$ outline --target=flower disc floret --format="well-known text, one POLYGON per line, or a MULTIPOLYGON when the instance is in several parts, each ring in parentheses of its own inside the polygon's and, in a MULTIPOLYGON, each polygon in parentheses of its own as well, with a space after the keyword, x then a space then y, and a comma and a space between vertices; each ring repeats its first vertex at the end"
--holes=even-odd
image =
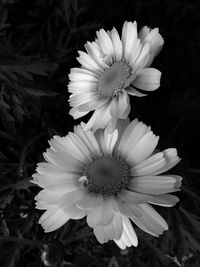
POLYGON ((116 155, 112 155, 107 156, 102 154, 100 157, 92 161, 85 166, 84 174, 87 178, 86 187, 90 192, 97 193, 107 196, 117 195, 121 190, 127 188, 130 183, 131 177, 130 171, 130 167, 123 159, 116 155))

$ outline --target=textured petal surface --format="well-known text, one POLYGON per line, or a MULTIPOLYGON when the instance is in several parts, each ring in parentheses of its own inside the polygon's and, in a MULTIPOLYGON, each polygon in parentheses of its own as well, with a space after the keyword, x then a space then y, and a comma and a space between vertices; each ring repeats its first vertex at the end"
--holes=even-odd
POLYGON ((139 205, 141 210, 142 216, 138 218, 139 217, 131 217, 134 223, 144 231, 152 235, 157 236, 163 233, 163 231, 168 230, 168 226, 165 220, 148 204, 142 204, 140 205, 139 205))
POLYGON ((161 72, 156 69, 152 68, 148 68, 140 70, 132 84, 137 88, 147 91, 153 91, 157 89, 160 85, 160 82, 161 72))
POLYGON ((110 240, 112 240, 116 239, 116 240, 120 239, 120 238, 122 234, 123 228, 123 224, 122 219, 120 215, 115 214, 115 215, 111 223, 107 226, 95 227, 94 229, 94 233, 98 241, 103 244, 104 243, 110 240))
POLYGON ((175 205, 179 200, 179 198, 173 195, 167 194, 161 194, 163 195, 158 195, 154 196, 152 200, 150 201, 149 202, 149 203, 161 206, 167 207, 171 207, 175 205))
POLYGON ((128 218, 124 217, 123 218, 123 230, 121 238, 118 240, 114 240, 117 245, 122 249, 126 249, 124 248, 132 246, 137 246, 138 244, 138 240, 135 232, 128 218))
POLYGON ((162 175, 164 176, 143 176, 135 178, 131 180, 130 188, 135 191, 138 192, 140 192, 146 194, 163 194, 171 192, 179 191, 181 178, 182 177, 178 176, 177 177, 173 175, 166 176, 162 175))
POLYGON ((114 211, 112 207, 111 201, 103 199, 102 200, 102 204, 95 209, 90 211, 87 216, 87 222, 90 227, 106 226, 110 224, 112 221, 114 217, 114 211))

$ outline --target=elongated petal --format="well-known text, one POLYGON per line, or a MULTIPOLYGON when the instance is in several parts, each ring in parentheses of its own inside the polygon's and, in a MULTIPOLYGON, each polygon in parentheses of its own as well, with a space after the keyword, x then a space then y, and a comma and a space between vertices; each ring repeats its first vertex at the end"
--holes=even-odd
POLYGON ((77 188, 78 184, 77 182, 78 178, 77 176, 77 180, 75 175, 74 178, 72 174, 62 173, 47 173, 49 174, 44 174, 42 175, 38 174, 34 174, 33 177, 35 182, 41 187, 53 190, 55 190, 59 188, 66 188, 66 192, 70 190, 74 190, 77 188))
POLYGON ((117 62, 121 60, 122 58, 122 43, 120 39, 119 35, 116 29, 114 27, 111 31, 111 37, 113 45, 114 51, 115 59, 117 62))
POLYGON ((68 190, 62 188, 60 189, 54 190, 44 189, 39 192, 34 199, 37 201, 42 202, 49 204, 56 205, 60 203, 62 199, 68 192, 68 190))
POLYGON ((106 103, 107 104, 103 105, 100 109, 95 110, 95 111, 90 119, 86 125, 84 129, 86 131, 93 129, 94 133, 97 129, 101 128, 102 129, 106 127, 109 123, 112 118, 109 111, 110 109, 110 105, 106 103))
POLYGON ((113 151, 114 147, 118 137, 118 132, 116 129, 112 132, 109 132, 108 126, 106 129, 105 127, 104 133, 104 137, 103 141, 104 143, 102 147, 104 154, 106 154, 111 155, 113 151))
POLYGON ((175 165, 179 163, 181 159, 179 158, 177 154, 177 150, 174 148, 171 148, 164 150, 163 153, 166 163, 164 166, 157 170, 152 173, 152 175, 158 175, 167 171, 175 166, 175 165))
POLYGON ((137 26, 136 22, 132 23, 133 22, 125 22, 122 31, 122 36, 123 52, 123 56, 126 61, 132 66, 140 51, 139 47, 140 43, 140 42, 137 37, 137 26))
POLYGON ((140 204, 145 203, 149 201, 154 198, 150 195, 144 194, 142 194, 135 192, 127 190, 123 190, 119 195, 119 196, 121 199, 129 204, 140 204))
POLYGON ((152 235, 157 236, 158 236, 164 232, 162 231, 168 230, 168 226, 165 220, 148 204, 141 204, 140 207, 142 213, 142 217, 133 217, 131 218, 134 223, 144 231, 152 235))
POLYGON ((109 62, 107 63, 112 64, 114 59, 114 50, 112 42, 110 37, 106 31, 102 29, 99 31, 97 31, 97 36, 99 43, 100 47, 101 46, 103 53, 107 56, 106 58, 106 62, 109 62))
POLYGON ((143 176, 132 179, 131 182, 130 188, 135 191, 138 192, 140 192, 146 194, 154 194, 156 195, 163 194, 171 192, 179 191, 181 177, 175 177, 174 175, 170 175, 168 176, 143 176))
POLYGON ((144 135, 144 136, 132 150, 127 151, 126 155, 128 160, 131 162, 131 166, 133 164, 137 164, 141 162, 147 158, 152 154, 156 147, 158 143, 159 137, 154 135, 153 132, 148 132, 148 133, 144 135))
POLYGON ((110 240, 112 240, 117 239, 117 240, 121 237, 123 229, 123 226, 121 216, 116 214, 113 219, 111 223, 107 226, 95 227, 94 229, 94 233, 98 241, 103 244, 104 243, 110 240))
POLYGON ((141 122, 138 122, 137 118, 128 125, 123 134, 120 141, 118 150, 124 155, 128 154, 127 153, 127 149, 133 149, 142 138, 149 130, 149 129, 146 125, 141 122))
POLYGON ((86 53, 81 51, 78 51, 79 55, 79 57, 77 59, 82 66, 89 70, 94 72, 95 73, 99 74, 103 71, 101 69, 92 57, 86 53))
POLYGON ((90 112, 88 111, 86 112, 78 111, 77 108, 71 108, 69 112, 70 115, 75 119, 77 119, 84 116, 90 112))
POLYGON ((137 176, 151 175, 151 174, 160 169, 164 166, 166 165, 166 161, 163 153, 161 152, 155 154, 143 161, 136 165, 131 168, 131 173, 134 177, 137 176))
POLYGON ((179 198, 173 195, 167 194, 160 194, 162 195, 157 195, 153 197, 153 198, 149 203, 156 205, 167 207, 171 207, 175 205, 179 200, 179 198))
POLYGON ((133 86, 130 86, 126 88, 126 92, 130 95, 139 97, 143 97, 147 95, 145 94, 144 94, 135 89, 133 86))
POLYGON ((95 44, 95 42, 91 43, 92 42, 87 42, 87 45, 86 43, 85 47, 88 53, 95 61, 100 68, 101 68, 102 72, 103 72, 104 69, 108 67, 108 66, 104 61, 101 55, 101 53, 95 44))
POLYGON ((114 240, 117 245, 122 249, 125 249, 126 247, 130 247, 131 245, 136 246, 138 245, 138 240, 135 232, 132 226, 131 225, 130 220, 125 217, 123 217, 123 230, 121 238, 118 240, 114 240))
POLYGON ((100 147, 95 136, 93 132, 89 131, 84 131, 85 125, 84 123, 80 123, 82 124, 74 127, 74 131, 82 140, 90 151, 91 155, 99 155, 100 153, 100 147))
MULTIPOLYGON (((126 92, 123 92, 118 95, 119 96, 114 97, 111 103, 110 108, 110 113, 112 117, 119 119, 124 119, 124 115, 129 107, 129 97, 126 92)), ((125 118, 129 115, 127 114, 126 114, 127 116, 125 118)))
POLYGON ((69 217, 63 210, 58 208, 59 209, 52 209, 45 211, 43 215, 41 217, 39 221, 39 222, 42 226, 44 228, 45 232, 48 232, 53 231, 59 228, 65 224, 70 218, 69 217))

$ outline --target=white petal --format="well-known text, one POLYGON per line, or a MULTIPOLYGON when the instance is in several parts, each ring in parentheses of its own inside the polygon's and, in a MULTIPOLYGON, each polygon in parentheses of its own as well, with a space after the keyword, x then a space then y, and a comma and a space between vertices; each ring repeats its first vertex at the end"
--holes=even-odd
POLYGON ((172 168, 177 164, 179 163, 181 159, 177 156, 177 150, 174 148, 170 148, 163 151, 163 152, 166 163, 165 165, 158 170, 152 173, 152 175, 158 175, 167 171, 172 168))
POLYGON ((69 76, 70 81, 75 82, 85 82, 83 81, 90 82, 98 82, 98 78, 96 75, 96 77, 92 75, 83 73, 79 73, 73 72, 75 73, 70 73, 69 76))
MULTIPOLYGON (((133 228, 129 219, 125 217, 123 217, 123 227, 124 231, 122 235, 122 240, 123 238, 123 234, 126 233, 126 238, 128 238, 131 244, 132 245, 136 246, 138 245, 138 241, 137 236, 133 228)), ((123 241, 125 242, 125 237, 123 241)))
MULTIPOLYGON (((123 135, 122 133, 121 141, 120 141, 118 150, 123 152, 123 149, 126 144, 131 136, 134 134, 134 130, 136 126, 139 127, 137 126, 139 123, 140 122, 136 119, 134 120, 127 125, 126 130, 125 128, 123 135)), ((140 124, 141 126, 141 123, 140 124)))
POLYGON ((110 240, 118 239, 121 237, 123 228, 122 224, 122 220, 120 215, 115 215, 111 223, 107 226, 95 227, 94 229, 94 233, 98 241, 102 244, 110 240))
POLYGON ((99 74, 103 71, 101 69, 91 56, 84 52, 80 51, 78 51, 79 55, 79 57, 77 59, 80 64, 87 69, 94 72, 94 73, 99 74))
POLYGON ((101 205, 99 206, 95 209, 88 212, 87 218, 87 222, 90 227, 107 226, 111 223, 114 217, 114 213, 115 214, 113 210, 111 201, 109 199, 107 200, 103 200, 101 205))
POLYGON ((101 205, 103 200, 102 199, 102 195, 98 194, 90 193, 86 193, 88 194, 85 194, 79 201, 78 200, 76 205, 81 209, 86 210, 92 210, 96 208, 101 205))
POLYGON ((77 107, 79 111, 88 111, 86 112, 90 111, 95 110, 100 108, 108 102, 108 99, 100 99, 98 95, 97 95, 94 97, 89 101, 77 107))
POLYGON ((172 192, 179 191, 180 184, 181 180, 180 181, 181 177, 179 175, 178 178, 173 175, 166 176, 162 175, 164 176, 143 176, 135 178, 134 177, 131 181, 130 187, 132 190, 146 194, 156 194, 156 195, 172 192))
POLYGON ((140 207, 142 214, 143 214, 142 217, 132 217, 133 222, 144 231, 152 235, 157 236, 158 236, 164 232, 162 231, 168 230, 168 226, 165 220, 148 204, 141 204, 140 207))
POLYGON ((150 175, 161 168, 166 164, 166 159, 165 161, 164 154, 161 152, 155 154, 143 161, 136 165, 131 168, 131 172, 132 176, 137 176, 150 175))
POLYGON ((130 86, 126 88, 126 92, 131 95, 139 97, 143 97, 147 95, 148 94, 144 94, 136 90, 133 86, 130 86))
POLYGON ((40 162, 42 163, 38 163, 37 166, 36 170, 39 174, 54 173, 60 172, 61 173, 66 173, 66 168, 54 165, 48 162, 40 162))
POLYGON ((38 195, 36 195, 34 199, 37 201, 53 205, 56 205, 60 203, 62 199, 68 192, 67 190, 66 192, 66 188, 62 188, 58 190, 54 190, 44 189, 39 192, 38 195))
POLYGON ((115 127, 118 131, 118 139, 115 146, 117 149, 119 145, 119 143, 123 134, 125 130, 129 124, 130 123, 130 119, 128 117, 125 119, 118 119, 115 127))
POLYGON ((76 148, 71 147, 68 141, 68 137, 63 137, 62 140, 57 140, 55 136, 54 139, 49 142, 52 148, 48 149, 47 149, 46 153, 43 153, 44 159, 51 164, 56 166, 60 168, 60 171, 65 170, 68 172, 79 173, 81 164, 80 159, 80 152, 78 152, 76 148))
POLYGON ((137 236, 128 218, 124 217, 123 218, 123 232, 121 238, 118 240, 114 240, 117 245, 122 249, 125 249, 127 245, 129 247, 133 245, 133 246, 137 246, 138 245, 138 241, 137 236))
POLYGON ((106 127, 104 131, 104 144, 102 148, 103 148, 103 152, 106 154, 107 154, 111 155, 113 151, 115 144, 118 138, 118 132, 116 129, 112 132, 109 132, 108 127, 106 127))
POLYGON ((69 112, 70 115, 75 119, 77 119, 86 115, 86 113, 87 115, 89 111, 83 112, 78 111, 78 109, 76 108, 71 108, 69 112))
POLYGON ((115 58, 116 61, 120 61, 122 58, 122 43, 120 39, 119 35, 116 29, 114 27, 111 31, 111 37, 113 45, 114 50, 115 58))
MULTIPOLYGON (((132 166, 141 162, 147 158, 152 154, 156 147, 158 143, 159 137, 154 135, 152 131, 146 133, 138 143, 127 151, 124 151, 124 155, 125 153, 128 161, 129 160, 132 166)), ((132 139, 134 143, 134 141, 136 139, 132 139)))
POLYGON ((71 68, 70 71, 71 74, 77 73, 78 74, 86 74, 94 77, 98 77, 98 75, 92 71, 86 70, 88 69, 80 68, 71 68))
POLYGON ((47 210, 55 208, 57 209, 59 205, 58 204, 54 205, 48 203, 40 202, 39 201, 34 204, 36 204, 35 207, 37 209, 43 210, 47 210))
POLYGON ((132 84, 137 88, 147 91, 153 91, 157 89, 160 85, 160 82, 161 72, 156 69, 152 68, 147 68, 139 71, 135 79, 132 84))
POLYGON ((99 45, 101 46, 103 53, 106 55, 107 61, 110 65, 111 64, 113 63, 114 55, 114 50, 112 42, 109 35, 108 35, 104 29, 99 30, 101 31, 97 31, 97 35, 99 43, 99 45))
POLYGON ((41 217, 39 221, 39 222, 45 230, 45 232, 50 232, 55 230, 59 228, 65 224, 69 219, 68 215, 61 209, 52 209, 50 210, 45 211, 45 212, 41 217))
POLYGON ((149 52, 150 50, 150 45, 147 41, 147 43, 145 43, 143 47, 142 47, 138 56, 131 67, 132 67, 133 71, 136 67, 137 69, 138 70, 144 68, 145 65, 150 56, 149 52))
POLYGON ((138 205, 133 204, 126 202, 119 198, 116 201, 116 207, 115 205, 114 210, 118 213, 122 214, 127 217, 132 217, 132 215, 136 217, 138 217, 142 216, 142 215, 139 208, 138 209, 138 205))
MULTIPOLYGON (((148 145, 151 139, 152 142, 153 137, 154 137, 151 131, 150 133, 150 128, 141 122, 136 121, 135 119, 127 128, 124 133, 121 139, 118 150, 119 150, 122 155, 126 156, 131 159, 131 161, 135 160, 135 159, 136 153, 138 153, 137 157, 139 161, 141 152, 138 149, 138 147, 141 148, 143 141, 145 146, 146 146, 146 142, 148 145), (136 152, 132 158, 132 154, 134 154, 134 150, 136 152)), ((136 163, 136 161, 134 161, 134 166, 136 163)), ((146 148, 147 147, 143 148, 145 150, 146 148)))
POLYGON ((150 56, 147 62, 146 63, 146 67, 150 66, 153 60, 160 51, 164 43, 164 41, 162 37, 159 33, 158 27, 152 30, 146 26, 142 28, 139 33, 139 37, 143 45, 148 42, 150 45, 150 56))
POLYGON ((81 219, 86 216, 87 212, 87 211, 80 209, 76 206, 76 203, 72 203, 74 204, 68 205, 63 206, 63 209, 66 214, 68 214, 68 215, 71 219, 78 220, 76 219, 81 219))
POLYGON ((67 191, 71 190, 72 191, 76 189, 78 184, 76 179, 76 175, 75 177, 71 174, 65 173, 61 173, 57 172, 59 173, 50 173, 41 175, 39 174, 34 174, 33 177, 35 182, 41 187, 46 188, 51 190, 55 190, 59 188, 66 188, 66 192, 67 191))
POLYGON ((93 132, 89 131, 87 131, 87 132, 83 130, 85 126, 85 124, 84 123, 80 123, 82 124, 74 127, 74 131, 82 140, 90 151, 91 155, 100 155, 100 148, 96 138, 93 132))
POLYGON ((94 133, 97 129, 101 128, 102 129, 106 127, 109 123, 112 118, 109 111, 110 109, 110 105, 106 103, 106 104, 102 106, 102 107, 97 110, 95 110, 92 116, 86 125, 84 129, 86 131, 93 129, 94 133))
MULTIPOLYGON (((71 94, 70 97, 69 102, 70 100, 70 106, 77 107, 86 103, 90 101, 98 101, 99 98, 96 92, 94 93, 89 93, 75 94, 71 94)), ((83 111, 85 111, 84 109, 83 111)))
POLYGON ((67 207, 73 204, 73 205, 77 205, 76 204, 86 193, 80 188, 76 190, 68 193, 63 196, 60 202, 60 207, 64 208, 62 209, 67 209, 67 207))
POLYGON ((127 63, 129 63, 130 66, 132 66, 139 54, 140 50, 140 41, 137 37, 137 26, 136 22, 132 23, 133 22, 125 22, 122 31, 122 36, 123 52, 123 56, 127 63))
POLYGON ((75 94, 92 93, 97 93, 97 82, 90 82, 86 81, 82 82, 77 81, 73 82, 70 82, 68 85, 68 91, 71 93, 75 94))
POLYGON ((127 116, 125 118, 124 115, 129 107, 129 97, 126 92, 121 92, 120 94, 112 99, 110 107, 110 113, 112 117, 119 119, 124 119, 129 115, 127 114, 126 114, 127 116))
POLYGON ((173 195, 167 194, 160 194, 162 195, 158 195, 154 196, 153 200, 149 201, 149 203, 156 205, 167 207, 171 207, 175 205, 179 200, 179 198, 173 195))
POLYGON ((150 195, 144 194, 142 194, 135 192, 127 190, 122 190, 122 192, 120 192, 119 197, 120 198, 124 201, 127 202, 127 203, 132 205, 133 204, 140 204, 145 203, 153 199, 154 198, 150 195))
POLYGON ((87 42, 87 45, 86 43, 85 47, 88 53, 95 61, 101 69, 102 71, 103 72, 105 68, 109 67, 108 66, 103 60, 102 56, 99 50, 95 44, 95 42, 91 43, 92 42, 87 42))

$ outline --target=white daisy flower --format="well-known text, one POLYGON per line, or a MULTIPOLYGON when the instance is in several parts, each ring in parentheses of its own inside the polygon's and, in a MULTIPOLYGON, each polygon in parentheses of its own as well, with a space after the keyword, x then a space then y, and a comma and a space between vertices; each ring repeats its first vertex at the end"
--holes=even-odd
POLYGON ((78 51, 79 55, 77 59, 82 66, 79 68, 72 68, 69 77, 69 81, 68 89, 71 94, 69 100, 71 108, 70 113, 75 119, 79 118, 94 110, 93 114, 85 127, 85 130, 93 129, 95 131, 99 128, 103 128, 108 125, 113 130, 118 119, 125 119, 128 115, 130 111, 129 95, 141 97, 146 95, 138 91, 137 88, 147 91, 152 91, 157 89, 160 85, 161 72, 154 68, 149 67, 156 56, 162 48, 164 42, 159 32, 158 27, 152 30, 146 26, 142 28, 138 35, 136 22, 125 22, 123 26, 121 39, 115 28, 107 32, 103 29, 97 32, 97 39, 93 42, 87 42, 85 46, 87 52, 78 51))
POLYGON ((37 173, 33 175, 33 182, 43 188, 35 198, 37 209, 46 210, 41 217, 39 222, 47 233, 59 228, 63 225, 70 219, 80 219, 86 216, 88 225, 93 228, 95 236, 101 244, 113 239, 122 250, 132 245, 137 246, 138 240, 131 221, 144 231, 154 236, 158 236, 168 229, 167 223, 156 211, 150 204, 168 207, 175 205, 179 200, 175 195, 167 194, 180 190, 182 177, 170 174, 160 175, 170 169, 180 161, 175 148, 170 148, 163 151, 154 153, 159 138, 153 134, 150 128, 136 119, 129 124, 127 119, 118 121, 116 128, 113 132, 109 132, 107 128, 95 132, 82 130, 86 126, 82 124, 74 127, 74 133, 70 132, 67 136, 63 137, 55 136, 50 141, 50 148, 44 153, 45 163, 39 163, 37 169, 37 173))

